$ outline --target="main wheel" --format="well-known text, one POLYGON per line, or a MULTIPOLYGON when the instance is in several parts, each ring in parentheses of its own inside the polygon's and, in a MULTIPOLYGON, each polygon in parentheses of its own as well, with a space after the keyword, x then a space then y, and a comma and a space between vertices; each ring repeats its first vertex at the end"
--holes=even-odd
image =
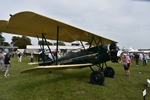
POLYGON ((113 78, 115 74, 115 72, 113 68, 111 67, 106 67, 104 71, 104 76, 107 77, 112 77, 113 78))
POLYGON ((90 76, 91 83, 94 84, 102 85, 104 82, 104 77, 103 73, 102 73, 99 71, 93 71, 90 76))

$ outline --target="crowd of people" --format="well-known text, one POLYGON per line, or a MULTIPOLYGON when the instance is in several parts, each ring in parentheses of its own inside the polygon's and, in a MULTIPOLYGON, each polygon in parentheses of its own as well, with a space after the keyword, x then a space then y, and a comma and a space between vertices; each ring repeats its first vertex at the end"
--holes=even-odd
POLYGON ((145 66, 146 66, 149 58, 149 54, 147 53, 140 53, 137 52, 133 53, 129 53, 129 56, 132 62, 136 61, 135 62, 136 66, 139 66, 139 61, 141 60, 142 61, 142 65, 145 66))
MULTIPOLYGON (((142 61, 142 64, 140 65, 146 66, 149 58, 149 55, 148 54, 135 52, 136 53, 122 53, 120 57, 120 60, 123 65, 125 71, 125 75, 130 77, 130 70, 131 64, 135 62, 135 64, 138 68, 140 60, 142 61)), ((14 57, 14 54, 13 56, 4 52, 0 50, 0 69, 4 74, 5 78, 6 77, 10 75, 9 72, 9 70, 12 65, 11 63, 10 56, 14 57)), ((22 62, 22 54, 21 52, 17 52, 17 54, 18 62, 22 62)), ((30 58, 30 62, 33 63, 34 61, 34 56, 31 52, 30 58)), ((50 53, 48 55, 49 60, 50 59, 53 60, 53 56, 55 56, 50 53)), ((58 58, 60 57, 58 54, 58 58)))
MULTIPOLYGON (((5 51, 0 50, 0 70, 3 74, 4 72, 4 77, 8 77, 10 74, 9 75, 9 70, 12 65, 10 58, 10 56, 14 58, 15 53, 14 55, 13 55, 9 53, 3 52, 5 51)), ((18 58, 18 62, 21 62, 22 60, 22 53, 20 52, 18 52, 16 53, 18 58)), ((32 61, 33 61, 33 60, 32 59, 32 61)))
MULTIPOLYGON (((9 75, 9 70, 12 65, 10 58, 13 57, 11 58, 17 57, 18 58, 18 62, 21 63, 22 61, 22 59, 23 53, 18 51, 15 53, 10 53, 12 54, 8 53, 4 52, 5 51, 0 50, 0 70, 3 74, 4 72, 4 77, 8 77, 10 74, 9 75)), ((32 63, 34 62, 34 56, 31 52, 30 56, 28 56, 29 58, 29 62, 32 63)), ((51 54, 50 52, 48 55, 48 56, 52 61, 53 58, 51 54)))

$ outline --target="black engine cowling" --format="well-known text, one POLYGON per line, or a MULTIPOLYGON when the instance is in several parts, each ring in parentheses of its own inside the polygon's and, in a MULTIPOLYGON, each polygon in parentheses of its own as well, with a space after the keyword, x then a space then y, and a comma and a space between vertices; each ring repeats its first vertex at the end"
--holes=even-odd
POLYGON ((118 62, 117 51, 118 53, 119 49, 115 42, 112 42, 109 47, 109 51, 111 60, 113 62, 118 62))

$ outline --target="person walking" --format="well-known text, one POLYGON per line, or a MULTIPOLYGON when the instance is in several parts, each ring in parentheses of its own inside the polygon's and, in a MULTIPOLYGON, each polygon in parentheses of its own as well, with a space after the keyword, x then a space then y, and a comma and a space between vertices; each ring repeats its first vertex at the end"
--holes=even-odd
POLYGON ((30 62, 33 63, 34 61, 34 56, 31 52, 30 58, 30 62))
POLYGON ((6 77, 10 75, 8 73, 11 66, 11 63, 10 58, 8 54, 6 54, 5 57, 4 62, 6 69, 6 70, 4 74, 5 78, 6 77))
POLYGON ((3 73, 4 71, 4 55, 2 51, 0 51, 0 69, 3 73))
POLYGON ((19 52, 18 57, 18 62, 21 62, 22 61, 22 57, 21 52, 19 52))
POLYGON ((142 63, 143 61, 143 66, 146 66, 147 61, 145 60, 147 60, 145 54, 143 54, 142 63))
POLYGON ((136 66, 140 65, 139 64, 139 62, 140 58, 138 53, 135 53, 134 57, 135 59, 136 66))
POLYGON ((123 60, 123 64, 126 75, 126 76, 130 76, 130 67, 131 61, 130 57, 126 54, 124 54, 123 60))

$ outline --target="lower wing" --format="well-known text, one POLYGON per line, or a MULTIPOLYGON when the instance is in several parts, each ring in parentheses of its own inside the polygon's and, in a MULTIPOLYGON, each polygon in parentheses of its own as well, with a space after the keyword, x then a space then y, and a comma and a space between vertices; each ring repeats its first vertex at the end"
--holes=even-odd
POLYGON ((53 71, 53 69, 57 70, 62 69, 70 69, 84 67, 90 66, 93 64, 89 63, 86 63, 88 64, 77 64, 63 65, 56 65, 44 66, 40 66, 27 69, 22 71, 21 73, 25 73, 30 72, 35 70, 44 69, 52 69, 53 71))

